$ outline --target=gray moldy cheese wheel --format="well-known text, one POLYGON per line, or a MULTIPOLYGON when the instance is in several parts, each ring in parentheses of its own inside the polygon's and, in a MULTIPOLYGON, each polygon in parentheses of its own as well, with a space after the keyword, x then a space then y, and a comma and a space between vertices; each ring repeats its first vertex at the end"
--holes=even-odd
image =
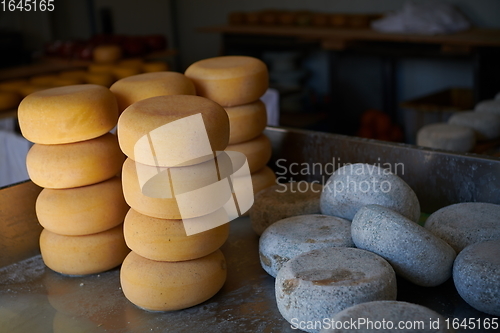
MULTIPOLYGON (((378 255, 361 249, 336 247, 338 248, 325 248, 304 253, 287 262, 278 273, 275 282, 275 292, 278 309, 282 316, 293 325, 293 322, 322 321, 351 306, 365 302, 383 300, 395 300, 397 291, 395 272, 389 263, 378 255)), ((306 329, 307 332, 318 332, 319 328, 314 329, 306 329)))
POLYGON ((255 195, 254 203, 249 213, 253 230, 260 236, 268 226, 282 219, 292 216, 308 214, 315 214, 319 213, 319 199, 321 194, 322 188, 321 184, 311 183, 289 183, 285 184, 279 184, 266 188, 255 195), (297 186, 301 184, 304 186, 297 186))
POLYGON ((36 144, 32 146, 27 155, 26 162, 28 174, 33 182, 41 187, 58 189, 79 187, 97 183, 113 177, 119 173, 125 157, 119 148, 116 135, 108 133, 100 137, 84 141, 66 144, 50 145, 36 144))
POLYGON ((104 231, 123 223, 126 214, 129 208, 126 203, 123 196, 121 179, 118 177, 114 177, 103 182, 82 187, 67 189, 43 189, 36 201, 36 213, 39 223, 45 228, 55 233, 66 235, 84 235, 96 233, 104 231))
POLYGON ((402 332, 441 333, 452 332, 446 328, 446 318, 434 311, 424 306, 400 301, 373 301, 355 305, 343 310, 332 317, 323 328, 320 333, 348 333, 352 332, 369 333, 376 331, 391 333, 402 332), (399 329, 398 323, 413 323, 408 325, 408 329, 399 329), (357 323, 361 318, 361 324, 354 326, 347 326, 352 322, 357 323), (418 322, 419 327, 412 325, 418 322))
POLYGON ((266 105, 260 100, 247 104, 230 107, 224 107, 228 115, 230 124, 230 134, 229 145, 245 142, 255 138, 263 132, 267 124, 267 118, 266 105))
POLYGON ((60 87, 38 91, 27 96, 20 104, 18 110, 19 125, 23 136, 31 142, 43 144, 57 144, 72 143, 92 139, 103 135, 115 127, 118 119, 118 107, 115 97, 108 88, 99 85, 85 84, 60 87))
POLYGON ((227 239, 229 234, 229 222, 218 227, 202 232, 187 237, 182 220, 175 220, 159 219, 147 216, 130 209, 125 219, 124 226, 124 234, 125 240, 130 249, 136 253, 148 259, 160 261, 180 261, 196 259, 207 255, 220 248, 227 239))
POLYGON ((189 66, 185 71, 185 75, 193 81, 196 87, 197 94, 210 99, 225 107, 245 104, 256 101, 264 94, 268 87, 269 76, 267 68, 264 62, 256 58, 245 56, 221 56, 198 61, 189 66))
POLYGON ((261 265, 266 272, 274 277, 285 263, 296 256, 309 251, 327 247, 354 247, 351 236, 351 225, 350 221, 336 217, 317 214, 311 215, 302 215, 286 218, 271 225, 264 231, 259 240, 259 253, 261 265))
POLYGON ((222 287, 226 279, 226 262, 224 256, 220 250, 216 251, 204 257, 192 260, 176 262, 155 261, 144 258, 132 251, 123 262, 120 273, 121 286, 126 298, 140 308, 152 311, 170 311, 184 309, 202 303, 216 294, 222 287))
POLYGON ((378 166, 360 163, 356 164, 350 164, 336 170, 328 180, 324 187, 320 202, 322 214, 336 216, 350 220, 352 220, 357 211, 362 207, 369 204, 375 204, 387 207, 403 215, 413 221, 418 221, 420 214, 420 205, 417 197, 413 190, 399 177, 388 169, 383 169, 378 166))
POLYGON ((53 233, 46 229, 43 230, 40 236, 40 249, 43 261, 49 268, 57 272, 68 275, 84 275, 97 273, 109 270, 121 264, 125 257, 130 251, 126 245, 123 235, 123 228, 121 224, 111 229, 96 234, 77 236, 69 236, 53 233))
POLYGON ((207 159, 202 157, 213 158, 213 151, 223 151, 227 146, 229 139, 229 120, 226 112, 221 106, 210 100, 202 97, 189 95, 169 95, 153 97, 139 101, 129 106, 120 116, 117 129, 120 147, 127 156, 137 162, 147 165, 171 167, 182 165, 195 164, 207 159))
POLYGON ((471 128, 475 133, 477 140, 488 140, 495 139, 500 137, 500 115, 490 113, 482 112, 478 112, 469 111, 465 112, 460 112, 456 113, 449 118, 448 123, 467 127, 471 128))
POLYGON ((264 168, 269 161, 271 157, 272 153, 272 148, 271 143, 269 139, 266 135, 262 134, 258 136, 258 137, 248 141, 236 144, 229 145, 226 150, 231 151, 236 151, 244 154, 247 158, 250 171, 252 174, 264 168))
POLYGON ((397 273, 415 284, 427 287, 438 286, 450 278, 453 264, 456 254, 452 247, 426 229, 396 212, 378 205, 367 205, 359 210, 352 221, 351 230, 352 238, 356 247, 376 253, 386 259, 394 268, 397 273))
POLYGON ((266 166, 265 167, 258 171, 252 174, 251 175, 252 182, 254 194, 255 194, 267 188, 276 184, 276 175, 272 169, 266 166))
POLYGON ((152 97, 166 95, 195 95, 196 93, 194 85, 191 80, 181 73, 173 72, 156 72, 154 73, 147 73, 130 76, 115 82, 110 88, 111 92, 115 95, 118 103, 118 107, 121 112, 135 102, 152 97))
MULTIPOLYGON (((474 109, 475 112, 479 112, 490 113, 495 114, 500 116, 500 98, 496 99, 483 101, 477 104, 474 109)), ((498 93, 497 96, 500 96, 498 93)))
POLYGON ((424 227, 432 233, 445 241, 458 253, 471 244, 484 241, 496 239, 500 239, 500 205, 488 203, 472 202, 466 202, 451 205, 440 209, 429 216, 425 223, 424 227))
POLYGON ((447 150, 459 152, 469 152, 474 148, 476 140, 475 139, 475 135, 473 130, 467 127, 445 123, 438 123, 434 124, 430 124, 423 127, 417 132, 417 145, 427 147, 447 150))
POLYGON ((496 316, 500 316, 500 239, 473 244, 465 248, 457 257, 453 269, 453 279, 457 290, 461 297, 471 306, 480 311, 496 316))

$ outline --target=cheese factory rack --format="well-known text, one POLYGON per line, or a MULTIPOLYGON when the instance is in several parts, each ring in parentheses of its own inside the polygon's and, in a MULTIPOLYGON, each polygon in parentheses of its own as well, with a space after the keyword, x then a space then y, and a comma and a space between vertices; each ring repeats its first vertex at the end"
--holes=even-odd
MULTIPOLYGON (((258 252, 258 237, 253 231, 248 217, 243 217, 231 222, 231 235, 222 249, 227 259, 228 273, 227 281, 221 291, 211 299, 197 306, 184 310, 165 313, 148 312, 140 309, 125 299, 120 288, 119 269, 83 277, 65 277, 45 267, 39 253, 38 238, 41 228, 37 222, 34 210, 35 200, 41 189, 29 181, 0 189, 0 268, 0 331, 17 332, 67 332, 71 331, 90 332, 295 332, 279 313, 274 298, 274 279, 260 267, 258 252)), ((458 154, 406 145, 317 132, 279 128, 267 128, 265 133, 272 141, 274 154, 270 164, 283 177, 297 181, 305 180, 322 182, 323 174, 294 175, 301 165, 317 163, 347 163, 404 164, 404 174, 398 174, 416 191, 423 212, 430 213, 449 204, 468 201, 480 201, 500 204, 500 159, 470 154, 458 154), (283 168, 278 166, 290 166, 295 163, 291 173, 282 174, 283 168)), ((420 287, 398 278, 398 300, 422 304, 450 318, 496 318, 473 309, 460 298, 451 279, 440 286, 431 288, 420 287)))

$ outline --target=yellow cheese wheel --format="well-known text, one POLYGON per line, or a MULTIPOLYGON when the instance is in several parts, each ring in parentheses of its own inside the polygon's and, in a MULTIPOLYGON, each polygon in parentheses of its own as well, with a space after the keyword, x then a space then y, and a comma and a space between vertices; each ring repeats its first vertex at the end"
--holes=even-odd
POLYGON ((25 138, 35 143, 46 144, 56 144, 71 143, 95 138, 104 134, 114 128, 117 122, 118 112, 116 98, 107 88, 97 85, 83 84, 54 88, 36 92, 23 99, 19 106, 18 115, 21 132, 25 138))
POLYGON ((69 78, 57 77, 52 81, 52 85, 55 87, 66 86, 71 85, 75 85, 84 83, 84 80, 79 78, 69 78))
POLYGON ((9 80, 0 82, 0 91, 7 91, 20 93, 20 89, 24 86, 28 84, 28 81, 23 79, 15 79, 13 80, 9 80))
POLYGON ((43 230, 40 236, 40 249, 43 261, 51 269, 62 274, 73 275, 84 275, 97 273, 109 270, 121 264, 129 252, 123 237, 123 228, 121 224, 111 229, 100 233, 88 235, 78 236, 69 236, 56 234, 46 229, 43 230))
POLYGON ((60 72, 58 76, 61 78, 79 79, 83 81, 85 80, 85 77, 88 72, 82 69, 80 70, 69 70, 60 72))
POLYGON ((144 60, 141 58, 126 58, 128 59, 123 59, 118 62, 118 65, 129 66, 136 66, 140 67, 144 64, 144 60))
POLYGON ((109 73, 88 72, 84 77, 84 81, 89 84, 102 85, 100 86, 109 87, 115 82, 115 79, 113 75, 109 73))
POLYGON ((169 67, 167 63, 162 61, 150 61, 152 62, 147 62, 142 65, 142 68, 144 72, 148 73, 155 72, 168 71, 169 69, 169 67))
POLYGON ((269 187, 277 184, 276 181, 276 175, 272 169, 266 166, 259 171, 252 174, 251 176, 254 194, 255 194, 269 187))
POLYGON ((230 125, 230 135, 229 144, 231 145, 247 141, 255 138, 261 134, 267 125, 267 116, 265 104, 262 101, 258 100, 257 101, 247 104, 231 107, 225 107, 225 109, 228 114, 230 125))
POLYGON ((16 109, 18 105, 21 100, 21 96, 18 93, 9 91, 0 91, 0 111, 8 110, 12 109, 16 109))
POLYGON ((108 133, 100 137, 90 140, 68 144, 50 145, 34 144, 26 156, 26 163, 29 176, 34 183, 42 187, 58 189, 78 187, 97 183, 113 177, 119 173, 123 162, 125 158, 118 145, 116 136, 110 133, 108 133))
POLYGON ((53 74, 46 74, 44 75, 39 75, 33 76, 29 79, 29 83, 35 85, 42 85, 49 86, 53 85, 53 81, 57 78, 57 75, 53 74))
POLYGON ((187 163, 194 164, 203 161, 202 156, 207 156, 214 151, 222 151, 227 147, 229 136, 229 122, 227 114, 223 108, 216 103, 203 97, 188 95, 171 95, 154 97, 139 101, 129 106, 120 116, 117 129, 121 149, 128 157, 136 161, 147 165, 170 166, 176 166, 187 163))
POLYGON ((202 303, 215 295, 222 287, 225 282, 227 273, 225 257, 220 250, 216 251, 204 257, 193 260, 177 262, 169 262, 155 261, 144 258, 132 251, 125 259, 122 265, 120 273, 121 286, 126 298, 140 308, 153 311, 170 311, 184 309, 202 303))
POLYGON ((112 73, 115 77, 117 80, 121 79, 135 75, 142 73, 142 71, 141 66, 129 65, 117 65, 112 68, 112 73))
POLYGON ((261 97, 267 89, 269 84, 268 71, 266 65, 260 60, 256 58, 245 56, 223 56, 198 61, 189 66, 185 72, 186 76, 193 80, 198 95, 209 98, 223 106, 232 106, 244 104, 255 101, 261 97))
POLYGON ((229 151, 236 151, 245 154, 247 158, 249 167, 251 174, 255 173, 265 167, 265 166, 269 161, 271 157, 272 153, 272 148, 271 143, 268 137, 263 134, 254 139, 244 142, 237 144, 229 145, 226 150, 229 151))
POLYGON ((31 94, 39 91, 48 89, 53 88, 53 86, 43 85, 26 84, 20 88, 19 87, 19 92, 23 98, 31 94))
POLYGON ((131 76, 120 80, 114 83, 109 89, 115 94, 118 104, 119 110, 122 111, 135 102, 152 97, 166 95, 195 95, 196 93, 194 85, 191 80, 181 73, 171 72, 158 72, 156 73, 147 73, 131 76))
POLYGON ((187 237, 182 220, 176 220, 158 219, 141 214, 131 208, 125 218, 124 227, 124 235, 126 243, 130 249, 141 256, 152 260, 163 261, 183 261, 196 259, 207 255, 213 252, 222 246, 227 239, 229 232, 229 223, 224 224, 216 228, 189 236, 187 237))
POLYGON ((112 64, 108 64, 90 63, 88 67, 88 72, 93 73, 103 73, 112 74, 113 72, 114 65, 112 64))
POLYGON ((82 187, 66 189, 43 189, 36 201, 36 213, 39 223, 45 228, 55 233, 66 235, 86 235, 101 232, 112 228, 122 223, 129 208, 124 199, 121 180, 119 177, 114 177, 103 182, 82 187))
POLYGON ((116 45, 99 45, 93 49, 93 61, 97 63, 114 63, 118 61, 122 56, 122 51, 120 47, 116 45))

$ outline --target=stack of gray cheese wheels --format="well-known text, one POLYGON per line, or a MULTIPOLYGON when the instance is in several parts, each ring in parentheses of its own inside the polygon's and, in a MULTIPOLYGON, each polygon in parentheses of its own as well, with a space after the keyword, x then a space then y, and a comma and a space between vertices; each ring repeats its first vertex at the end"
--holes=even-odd
MULTIPOLYGON (((201 189, 218 183, 223 175, 218 173, 218 164, 212 151, 224 151, 229 141, 229 122, 227 114, 221 106, 206 98, 189 94, 162 95, 141 99, 119 86, 112 90, 121 91, 123 101, 132 102, 120 115, 117 128, 120 147, 127 157, 122 170, 124 197, 131 208, 125 217, 124 232, 126 242, 132 251, 123 262, 120 276, 122 289, 126 297, 138 307, 152 311, 170 311, 182 309, 202 303, 217 293, 225 282, 227 272, 225 259, 220 249, 229 234, 229 225, 222 214, 224 204, 229 198, 213 196, 209 198, 191 195, 201 189), (203 224, 206 219, 217 222, 215 227, 188 234, 184 224, 189 220, 203 224), (189 207, 180 204, 181 197, 189 199, 189 207)), ((161 92, 170 84, 188 86, 189 79, 182 74, 178 74, 170 81, 162 82, 161 92)), ((127 78, 133 81, 141 81, 143 85, 149 86, 146 76, 139 78, 127 78)), ((152 85, 159 85, 156 80, 152 85)))
POLYGON ((266 165, 271 158, 272 150, 270 139, 263 132, 267 124, 267 117, 266 106, 260 99, 266 91, 269 83, 267 67, 262 61, 256 58, 245 56, 222 56, 202 60, 194 63, 186 69, 185 75, 194 82, 197 95, 208 98, 222 106, 228 114, 230 125, 230 131, 228 151, 236 151, 246 155, 251 173, 253 186, 255 193, 275 184, 276 174, 266 165))
POLYGON ((459 152, 469 152, 474 149, 477 141, 493 140, 500 137, 500 100, 486 100, 479 103, 475 106, 474 111, 464 111, 455 113, 449 118, 447 123, 439 123, 426 125, 419 130, 417 134, 417 145, 433 148, 459 152))
POLYGON ((68 275, 84 275, 102 272, 120 265, 129 251, 124 239, 122 226, 128 207, 124 199, 119 173, 125 157, 120 150, 116 136, 108 132, 116 126, 118 115, 117 101, 107 87, 88 84, 54 88, 36 92, 26 97, 21 103, 18 111, 20 128, 24 137, 35 143, 30 150, 26 160, 28 172, 32 181, 43 188, 36 202, 36 212, 39 222, 44 228, 40 236, 40 248, 42 257, 46 265, 54 271, 68 275))

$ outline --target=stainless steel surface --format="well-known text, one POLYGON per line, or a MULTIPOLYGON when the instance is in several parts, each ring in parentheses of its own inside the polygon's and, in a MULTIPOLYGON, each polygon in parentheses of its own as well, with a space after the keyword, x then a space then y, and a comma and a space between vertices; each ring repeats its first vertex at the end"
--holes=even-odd
MULTIPOLYGON (((40 256, 35 256, 0 269, 0 332, 20 333, 33 332, 258 332, 295 332, 279 313, 276 306, 274 292, 274 279, 265 273, 260 266, 258 255, 258 238, 251 228, 249 219, 244 217, 231 222, 230 238, 222 248, 228 262, 228 276, 226 284, 218 294, 204 303, 189 309, 167 313, 149 312, 140 309, 128 302, 121 292, 118 269, 85 277, 69 277, 58 274, 45 267, 40 256)), ((472 200, 500 203, 498 180, 500 176, 500 161, 481 157, 459 155, 348 137, 314 132, 267 129, 266 134, 271 138, 275 151, 273 162, 283 157, 289 163, 329 163, 333 157, 340 158, 340 162, 360 162, 379 163, 404 163, 405 168, 403 178, 415 189, 425 211, 429 212, 453 202, 472 200)), ((458 295, 451 280, 438 287, 430 288, 419 287, 398 278, 398 299, 424 305, 448 317, 461 318, 489 318, 493 317, 472 309, 458 295)), ((36 227, 37 222, 31 211, 25 217, 2 224, 2 228, 24 230, 36 227)), ((295 180, 306 179, 321 179, 321 174, 293 176, 295 180)), ((20 210, 14 207, 8 212, 9 205, 2 205, 4 217, 20 210)), ((9 255, 9 247, 0 245, 4 256, 9 255)), ((275 165, 275 170, 282 171, 275 165)))

